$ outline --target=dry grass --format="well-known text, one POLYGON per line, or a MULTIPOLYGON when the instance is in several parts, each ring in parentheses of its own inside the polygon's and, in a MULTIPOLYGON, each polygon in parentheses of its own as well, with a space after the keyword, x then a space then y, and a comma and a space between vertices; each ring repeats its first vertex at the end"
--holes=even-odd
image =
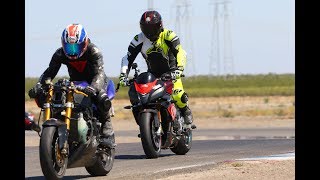
MULTIPOLYGON (((222 97, 200 98, 193 98, 191 97, 189 102, 195 118, 199 119, 214 118, 226 118, 249 117, 272 117, 278 119, 295 119, 295 108, 294 104, 295 98, 294 96, 272 96, 268 97, 222 97)), ((132 120, 133 118, 131 111, 123 108, 125 106, 130 104, 129 100, 121 99, 114 99, 113 104, 116 116, 113 118, 115 121, 120 120, 132 120)), ((25 105, 26 111, 33 112, 38 118, 40 110, 36 105, 34 101, 26 101, 25 105)))

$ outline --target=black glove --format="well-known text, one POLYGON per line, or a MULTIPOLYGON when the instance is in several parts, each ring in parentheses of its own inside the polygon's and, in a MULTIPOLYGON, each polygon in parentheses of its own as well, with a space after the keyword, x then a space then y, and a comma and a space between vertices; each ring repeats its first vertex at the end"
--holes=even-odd
POLYGON ((42 85, 38 82, 34 87, 29 90, 28 94, 30 98, 36 98, 37 95, 41 92, 42 92, 42 85))
POLYGON ((96 96, 96 89, 93 87, 89 85, 84 89, 84 93, 85 93, 90 96, 96 96))

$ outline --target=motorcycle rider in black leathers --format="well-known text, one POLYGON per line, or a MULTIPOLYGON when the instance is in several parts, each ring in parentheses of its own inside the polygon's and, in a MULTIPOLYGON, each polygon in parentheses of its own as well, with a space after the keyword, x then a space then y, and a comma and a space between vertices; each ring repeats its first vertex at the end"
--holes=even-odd
MULTIPOLYGON (((148 71, 150 72, 158 78, 164 73, 168 72, 172 68, 179 67, 171 74, 177 78, 177 79, 173 81, 174 85, 172 98, 176 101, 176 104, 181 111, 185 121, 185 127, 190 129, 193 122, 193 116, 188 104, 188 96, 183 87, 180 77, 186 65, 186 53, 182 47, 179 38, 174 32, 163 27, 161 15, 157 11, 151 10, 153 11, 147 11, 142 14, 140 21, 140 26, 141 32, 134 37, 130 43, 127 54, 122 59, 119 81, 120 86, 126 86, 126 82, 128 81, 127 77, 130 71, 131 66, 138 54, 141 53, 146 61, 148 67, 148 71)), ((133 113, 136 119, 137 115, 136 112, 133 109, 133 113)))
POLYGON ((104 71, 104 66, 103 55, 97 46, 89 39, 85 30, 81 24, 69 24, 63 31, 61 39, 62 47, 58 48, 53 55, 49 64, 49 66, 40 77, 38 83, 29 92, 29 96, 32 98, 37 98, 40 91, 41 86, 45 81, 48 78, 54 79, 58 72, 62 64, 67 66, 69 75, 71 81, 86 81, 90 84, 85 89, 85 93, 92 95, 96 94, 96 96, 92 96, 95 103, 100 114, 101 130, 101 144, 111 147, 115 147, 115 140, 114 133, 109 112, 111 106, 111 102, 109 99, 105 90, 107 86, 108 78, 104 71))

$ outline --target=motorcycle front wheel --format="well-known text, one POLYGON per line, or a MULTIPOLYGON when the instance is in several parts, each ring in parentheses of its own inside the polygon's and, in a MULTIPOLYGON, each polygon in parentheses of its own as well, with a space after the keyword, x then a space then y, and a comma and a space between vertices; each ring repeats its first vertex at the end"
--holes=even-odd
POLYGON ((161 136, 157 135, 156 132, 159 129, 154 126, 154 117, 153 113, 149 113, 147 112, 141 114, 139 122, 141 138, 142 146, 147 158, 150 159, 154 158, 158 158, 160 154, 161 150, 161 136))
POLYGON ((62 179, 66 171, 68 162, 68 158, 64 157, 61 153, 58 143, 59 139, 57 128, 53 126, 49 126, 51 127, 47 127, 43 128, 40 140, 39 150, 40 158, 40 163, 42 171, 46 179, 62 179))

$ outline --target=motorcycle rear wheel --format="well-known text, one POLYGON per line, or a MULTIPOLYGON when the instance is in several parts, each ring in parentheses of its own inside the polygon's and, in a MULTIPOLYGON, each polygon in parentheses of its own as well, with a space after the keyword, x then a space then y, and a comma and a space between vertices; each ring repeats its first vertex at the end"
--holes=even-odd
POLYGON ((40 156, 40 162, 42 171, 46 179, 62 179, 66 171, 68 162, 68 158, 62 156, 59 147, 58 142, 59 138, 57 130, 57 128, 52 126, 51 127, 47 127, 43 128, 40 140, 39 150, 40 156))
POLYGON ((161 150, 161 136, 156 135, 157 128, 154 126, 154 122, 153 114, 151 113, 146 112, 141 114, 139 122, 140 128, 141 141, 142 143, 143 149, 147 158, 150 159, 158 158, 160 154, 161 150))
POLYGON ((192 130, 188 129, 187 131, 182 133, 181 137, 177 143, 176 146, 175 146, 169 149, 172 151, 172 152, 178 155, 184 155, 191 149, 192 145, 192 130))
POLYGON ((111 170, 113 166, 115 155, 115 149, 113 148, 107 148, 105 151, 107 152, 100 152, 104 154, 96 154, 97 158, 96 162, 91 166, 87 166, 85 167, 88 173, 93 176, 104 176, 108 174, 111 170), (106 157, 103 157, 104 156, 106 157))

